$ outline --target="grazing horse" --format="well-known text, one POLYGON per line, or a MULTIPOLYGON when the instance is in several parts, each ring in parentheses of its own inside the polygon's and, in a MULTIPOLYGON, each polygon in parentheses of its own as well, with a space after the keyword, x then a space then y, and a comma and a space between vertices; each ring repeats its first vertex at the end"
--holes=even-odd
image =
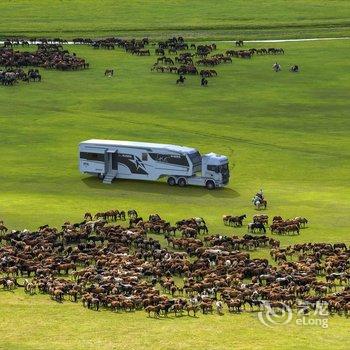
POLYGON ((171 58, 165 57, 164 62, 164 64, 173 65, 174 65, 174 62, 171 58))
POLYGON ((0 233, 4 234, 5 233, 8 231, 8 228, 2 224, 0 224, 0 233))
POLYGON ((298 222, 301 227, 305 227, 308 222, 308 220, 304 217, 297 217, 293 220, 296 222, 298 222))
POLYGON ((146 311, 148 313, 148 317, 150 317, 152 311, 154 313, 154 317, 159 317, 160 312, 160 308, 158 304, 157 306, 150 305, 145 308, 145 313, 146 311))
POLYGON ((248 232, 253 233, 255 233, 257 231, 260 233, 262 233, 263 231, 264 235, 266 233, 266 229, 263 223, 258 222, 248 223, 248 232))
POLYGON ((88 212, 87 211, 84 215, 84 219, 90 221, 92 221, 93 217, 92 219, 92 214, 88 212))
POLYGON ((241 226, 243 225, 243 221, 246 217, 246 214, 243 214, 245 215, 231 217, 228 221, 230 226, 231 226, 232 223, 233 225, 234 226, 241 226))
POLYGON ((242 301, 239 299, 233 299, 226 301, 229 311, 230 312, 239 312, 241 311, 242 301))
POLYGON ((193 311, 193 316, 195 317, 197 312, 198 312, 199 307, 195 305, 188 305, 186 308, 188 316, 189 316, 191 311, 193 311))
POLYGON ((134 219, 138 217, 138 214, 136 210, 132 209, 130 211, 129 209, 127 213, 128 217, 128 218, 132 218, 134 219))
POLYGON ((164 56, 165 52, 164 53, 164 49, 158 48, 155 50, 155 54, 157 55, 161 55, 164 56))
POLYGON ((35 70, 31 69, 28 71, 27 78, 28 76, 28 81, 32 80, 35 81, 36 81, 36 80, 40 82, 41 80, 41 76, 38 70, 36 68, 35 70))
POLYGON ((110 77, 114 76, 114 70, 112 69, 106 69, 104 75, 110 77))
POLYGON ((25 293, 29 293, 31 295, 35 294, 36 286, 36 284, 32 282, 29 282, 26 278, 24 285, 24 287, 25 293))

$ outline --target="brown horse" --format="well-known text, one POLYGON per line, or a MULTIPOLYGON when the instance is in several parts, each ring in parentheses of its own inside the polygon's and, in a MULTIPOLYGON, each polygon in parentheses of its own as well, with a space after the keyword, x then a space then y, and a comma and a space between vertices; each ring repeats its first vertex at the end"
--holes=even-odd
POLYGON ((84 215, 84 219, 90 221, 92 221, 92 214, 88 212, 87 211, 84 215))

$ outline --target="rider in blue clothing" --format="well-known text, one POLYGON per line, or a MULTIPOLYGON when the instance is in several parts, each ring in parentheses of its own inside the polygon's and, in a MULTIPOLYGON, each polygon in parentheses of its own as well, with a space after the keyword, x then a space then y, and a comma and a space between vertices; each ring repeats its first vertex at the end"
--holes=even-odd
POLYGON ((254 204, 254 205, 258 202, 260 202, 264 200, 263 190, 261 188, 260 191, 257 192, 252 201, 254 204))

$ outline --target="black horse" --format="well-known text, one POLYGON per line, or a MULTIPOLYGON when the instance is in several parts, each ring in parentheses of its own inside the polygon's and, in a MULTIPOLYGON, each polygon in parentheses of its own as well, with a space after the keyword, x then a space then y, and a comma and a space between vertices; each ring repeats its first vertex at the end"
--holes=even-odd
POLYGON ((261 232, 266 233, 266 229, 264 225, 265 224, 263 224, 259 222, 254 222, 256 223, 250 223, 248 226, 248 230, 253 233, 257 231, 261 232))
POLYGON ((41 76, 38 70, 36 68, 35 70, 31 69, 28 72, 28 77, 29 81, 31 80, 40 82, 41 80, 41 76))
POLYGON ((207 86, 208 84, 208 80, 203 77, 201 80, 201 86, 207 86))
POLYGON ((176 84, 180 84, 179 83, 183 84, 185 82, 186 78, 182 75, 181 74, 178 80, 177 78, 176 84))

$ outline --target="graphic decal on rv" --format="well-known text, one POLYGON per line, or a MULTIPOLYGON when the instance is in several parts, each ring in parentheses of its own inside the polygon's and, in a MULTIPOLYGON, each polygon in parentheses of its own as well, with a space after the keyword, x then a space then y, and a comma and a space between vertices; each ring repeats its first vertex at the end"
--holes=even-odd
POLYGON ((148 175, 148 173, 144 165, 140 159, 139 157, 129 154, 118 153, 118 163, 124 165, 129 168, 130 172, 134 174, 141 174, 148 175))
POLYGON ((189 165, 186 156, 183 155, 169 154, 149 153, 149 156, 155 161, 164 163, 176 165, 187 166, 189 165))

